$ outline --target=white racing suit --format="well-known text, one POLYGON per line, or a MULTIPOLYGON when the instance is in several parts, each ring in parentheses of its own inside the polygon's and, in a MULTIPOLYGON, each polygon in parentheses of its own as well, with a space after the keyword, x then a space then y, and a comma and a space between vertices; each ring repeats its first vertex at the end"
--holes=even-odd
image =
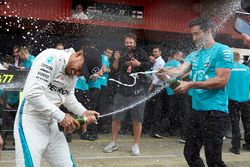
POLYGON ((56 167, 70 167, 74 166, 71 156, 69 148, 63 133, 59 131, 58 123, 64 119, 65 114, 58 107, 62 104, 70 111, 77 115, 82 115, 86 110, 76 99, 74 92, 74 88, 76 77, 74 76, 69 76, 65 74, 65 69, 69 61, 70 53, 63 50, 47 49, 39 54, 34 61, 27 78, 24 88, 24 98, 22 102, 19 106, 15 121, 14 132, 16 155, 16 167, 39 167, 42 156, 47 159, 51 166, 56 167))

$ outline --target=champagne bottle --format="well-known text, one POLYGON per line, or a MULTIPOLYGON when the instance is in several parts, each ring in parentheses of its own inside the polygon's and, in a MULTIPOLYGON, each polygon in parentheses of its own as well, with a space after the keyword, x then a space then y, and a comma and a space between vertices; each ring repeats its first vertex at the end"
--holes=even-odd
POLYGON ((80 124, 81 125, 85 124, 86 122, 87 124, 87 118, 85 117, 79 117, 79 116, 75 118, 80 124))
MULTIPOLYGON (((72 124, 66 129, 67 133, 71 133, 75 131, 75 129, 79 129, 81 125, 85 124, 86 122, 87 124, 87 118, 85 117, 75 116, 73 120, 73 124, 72 124)), ((64 131, 64 128, 59 124, 58 123, 59 129, 60 131, 64 131)))
POLYGON ((176 88, 180 85, 180 83, 177 79, 173 78, 168 75, 166 75, 167 77, 165 81, 170 87, 170 88, 174 90, 176 88))

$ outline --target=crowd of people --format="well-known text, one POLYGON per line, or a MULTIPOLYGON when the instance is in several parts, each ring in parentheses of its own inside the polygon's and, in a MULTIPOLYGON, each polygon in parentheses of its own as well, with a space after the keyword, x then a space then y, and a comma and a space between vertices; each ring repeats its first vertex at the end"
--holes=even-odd
MULTIPOLYGON (((57 123, 64 127, 64 133, 68 142, 72 139, 72 132, 67 129, 72 123, 73 118, 70 112, 88 118, 90 123, 96 122, 95 116, 118 110, 143 99, 149 94, 162 87, 166 87, 147 102, 143 102, 125 112, 114 114, 112 118, 108 117, 98 120, 98 124, 84 124, 80 129, 80 140, 98 140, 98 134, 112 133, 111 142, 104 147, 104 153, 110 153, 118 149, 118 134, 132 133, 134 138, 133 144, 131 148, 132 155, 137 156, 141 154, 139 146, 142 134, 147 134, 155 138, 161 138, 169 136, 179 136, 181 142, 185 143, 184 154, 189 166, 205 166, 200 156, 200 149, 204 145, 206 158, 208 166, 226 166, 222 159, 222 152, 223 138, 228 130, 230 117, 232 126, 232 147, 230 151, 236 154, 240 154, 240 137, 239 121, 241 116, 245 132, 245 141, 243 148, 250 151, 250 99, 249 94, 250 90, 250 71, 248 66, 239 63, 239 54, 232 52, 231 48, 214 40, 213 31, 214 25, 208 18, 200 17, 191 21, 189 25, 193 40, 198 49, 188 55, 177 50, 164 58, 161 46, 153 46, 148 54, 142 48, 137 46, 137 38, 135 34, 129 33, 124 36, 124 47, 119 50, 113 50, 112 46, 104 49, 102 53, 92 45, 83 47, 76 52, 72 49, 65 49, 63 43, 58 43, 55 48, 46 50, 39 54, 37 58, 29 53, 28 48, 15 46, 13 50, 13 56, 5 55, 1 63, 1 68, 7 70, 31 70, 25 85, 25 98, 19 106, 18 113, 15 124, 15 137, 18 163, 33 163, 39 166, 42 150, 48 145, 49 137, 39 132, 44 128, 48 128, 56 132, 57 123), (109 81, 111 77, 123 83, 131 84, 135 81, 129 74, 138 72, 151 71, 159 71, 151 75, 141 75, 133 87, 129 87, 109 81), (25 133, 29 134, 25 128, 31 124, 31 117, 42 127, 38 130, 34 127, 35 138, 23 137, 25 133), (175 90, 165 85, 168 76, 178 80, 180 84, 175 90), (40 147, 36 146, 28 147, 29 143, 34 142, 41 137, 45 138, 40 147), (21 122, 24 130, 17 129, 21 122), (22 149, 30 150, 22 155, 22 149), (27 114, 24 110, 29 110, 32 114, 27 114), (47 120, 49 127, 43 125, 47 120), (24 145, 20 139, 28 143, 24 145), (45 90, 47 97, 42 95, 45 90), (26 161, 26 156, 35 158, 30 158, 26 161), (77 108, 72 108, 72 103, 77 108), (20 116, 24 118, 22 123, 20 116), (54 54, 56 58, 50 56, 54 54), (20 158, 25 160, 21 162, 20 158)), ((60 135, 50 149, 57 149, 59 154, 64 153, 61 157, 70 164, 73 164, 66 146, 60 150, 57 146, 65 142, 60 135)), ((18 94, 14 92, 8 92, 7 103, 12 108, 18 106, 18 94)), ((51 164, 60 163, 60 159, 52 161, 57 155, 51 155, 52 150, 47 149, 48 159, 51 164)), ((250 38, 244 35, 243 38, 250 43, 250 38)), ((0 137, 0 146, 2 142, 0 137)))

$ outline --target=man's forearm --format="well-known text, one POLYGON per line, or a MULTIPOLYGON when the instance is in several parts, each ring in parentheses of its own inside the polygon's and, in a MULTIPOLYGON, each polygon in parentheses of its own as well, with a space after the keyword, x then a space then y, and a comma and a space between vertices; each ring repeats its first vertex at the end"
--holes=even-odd
POLYGON ((187 62, 186 62, 181 65, 181 66, 168 69, 165 70, 167 70, 167 74, 171 75, 173 77, 177 78, 182 76, 187 73, 191 70, 191 64, 187 62))
POLYGON ((177 78, 183 76, 184 74, 180 68, 178 67, 174 68, 171 68, 167 69, 167 74, 171 75, 171 77, 177 78))

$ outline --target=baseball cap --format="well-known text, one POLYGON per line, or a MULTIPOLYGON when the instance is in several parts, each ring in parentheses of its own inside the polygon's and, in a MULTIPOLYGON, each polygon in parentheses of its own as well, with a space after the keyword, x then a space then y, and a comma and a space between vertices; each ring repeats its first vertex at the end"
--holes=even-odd
POLYGON ((102 65, 101 60, 101 55, 99 51, 95 48, 90 46, 91 47, 83 47, 84 58, 84 62, 82 70, 82 74, 86 79, 87 81, 89 78, 89 76, 97 72, 101 69, 102 65))

